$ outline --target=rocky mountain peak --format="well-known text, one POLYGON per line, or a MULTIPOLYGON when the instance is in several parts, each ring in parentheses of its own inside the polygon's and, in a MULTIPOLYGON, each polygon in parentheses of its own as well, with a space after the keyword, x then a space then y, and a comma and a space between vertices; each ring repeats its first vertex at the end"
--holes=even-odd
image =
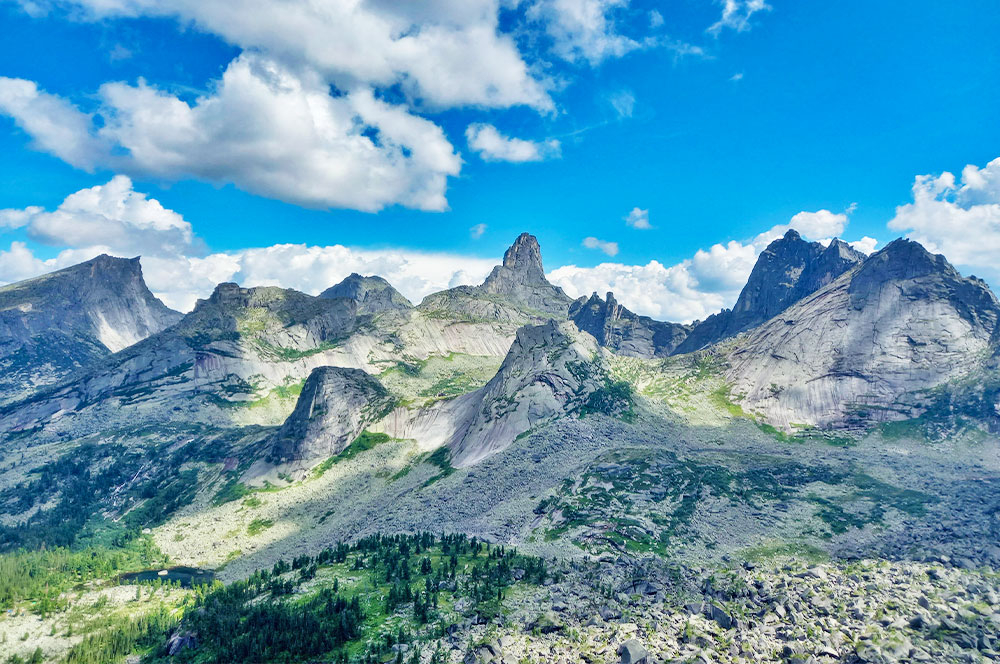
POLYGON ((897 240, 751 332, 730 357, 732 366, 728 373, 736 393, 745 395, 744 405, 776 426, 791 427, 793 423, 826 426, 865 426, 874 421, 912 416, 907 399, 975 370, 990 351, 1000 319, 1000 303, 981 280, 962 277, 942 256, 932 254, 915 241, 897 240))
POLYGON ((271 444, 271 458, 275 463, 303 462, 307 465, 333 456, 344 450, 368 425, 384 416, 394 406, 394 399, 378 379, 359 369, 324 366, 313 370, 305 382, 294 411, 274 435, 271 444))
POLYGON ((536 237, 527 233, 522 233, 505 253, 502 265, 496 266, 483 284, 483 288, 489 292, 496 293, 510 293, 527 286, 537 286, 553 288, 545 278, 540 248, 536 237))
POLYGON ((503 266, 523 272, 528 278, 537 282, 544 280, 540 247, 536 237, 526 232, 518 236, 513 245, 504 253, 503 266))
POLYGON ((836 239, 824 247, 820 242, 807 242, 795 229, 789 229, 782 237, 771 242, 758 258, 748 280, 732 310, 726 310, 710 317, 697 326, 686 340, 678 346, 675 353, 685 353, 701 349, 755 327, 779 314, 797 301, 830 283, 842 274, 865 259, 865 255, 853 249, 846 243, 836 239))
POLYGON ((551 316, 564 317, 572 300, 562 289, 549 283, 545 277, 538 240, 532 235, 523 232, 505 253, 502 265, 496 266, 481 285, 476 287, 462 286, 427 296, 420 306, 425 310, 448 311, 479 319, 491 319, 513 321, 539 320, 551 316))
POLYGON ((384 311, 412 308, 412 304, 386 280, 378 276, 363 276, 357 273, 353 273, 342 281, 322 292, 319 297, 328 299, 339 298, 347 298, 353 300, 357 303, 359 313, 380 313, 384 311))
POLYGON ((102 255, 85 262, 45 275, 0 288, 0 369, 4 374, 0 386, 6 388, 8 397, 19 396, 21 388, 51 383, 89 361, 123 349, 176 323, 182 316, 167 307, 150 292, 144 281, 139 258, 126 259, 102 255))
POLYGON ((687 325, 657 321, 645 316, 639 316, 617 302, 613 293, 609 291, 603 301, 595 291, 589 298, 581 297, 570 306, 569 316, 579 329, 593 335, 600 345, 622 355, 649 358, 669 355, 687 336, 691 328, 687 325))

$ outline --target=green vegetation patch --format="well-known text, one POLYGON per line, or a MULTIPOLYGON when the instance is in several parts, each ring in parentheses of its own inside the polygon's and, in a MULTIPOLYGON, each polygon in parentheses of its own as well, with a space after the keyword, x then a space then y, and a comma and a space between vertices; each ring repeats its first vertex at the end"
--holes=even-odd
POLYGON ((550 541, 567 535, 584 548, 625 550, 667 555, 672 542, 691 537, 690 523, 701 500, 711 497, 722 498, 758 509, 796 502, 807 505, 828 530, 823 536, 830 537, 883 521, 891 508, 919 518, 935 498, 918 491, 896 487, 869 476, 822 465, 807 465, 784 461, 728 466, 679 458, 669 451, 617 450, 600 458, 576 480, 566 480, 556 494, 541 501, 534 513, 547 516, 549 525, 543 536, 550 541), (826 486, 821 496, 816 488, 826 486))
POLYGON ((381 432, 375 433, 364 430, 343 450, 338 454, 325 460, 311 470, 311 476, 315 478, 321 477, 328 470, 338 463, 351 459, 363 452, 370 450, 380 444, 393 440, 389 435, 381 432))
MULTIPOLYGON (((448 626, 466 619, 485 622, 503 613, 505 597, 516 584, 541 584, 547 576, 545 561, 461 535, 372 535, 352 545, 339 544, 318 553, 276 563, 272 569, 257 571, 246 580, 194 589, 193 599, 176 631, 198 635, 196 646, 183 649, 170 658, 164 652, 165 634, 161 634, 159 647, 151 647, 145 661, 150 664, 236 663, 249 661, 288 662, 320 661, 339 662, 421 662, 421 650, 444 635, 448 626), (408 645, 405 661, 392 647, 399 643, 408 645), (461 612, 455 609, 457 603, 466 606, 461 612)), ((444 663, 444 652, 430 652, 432 663, 444 663)))

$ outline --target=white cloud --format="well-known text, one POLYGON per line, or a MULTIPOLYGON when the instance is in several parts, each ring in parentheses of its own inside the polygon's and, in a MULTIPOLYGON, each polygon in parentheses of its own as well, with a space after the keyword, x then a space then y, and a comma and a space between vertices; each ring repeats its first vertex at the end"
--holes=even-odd
POLYGON ((542 160, 560 156, 560 142, 553 139, 541 142, 537 142, 509 137, 501 133, 493 125, 478 123, 467 126, 466 137, 470 148, 480 154, 481 158, 488 161, 529 162, 542 160))
POLYGON ((470 237, 473 239, 480 239, 483 235, 487 228, 487 224, 483 223, 480 223, 475 225, 470 228, 470 237))
POLYGON ((640 47, 640 43, 628 37, 618 34, 613 12, 628 5, 628 0, 536 0, 528 9, 529 16, 544 23, 547 31, 553 42, 553 50, 560 57, 571 62, 586 61, 593 66, 608 58, 619 57, 640 47))
POLYGON ((788 224, 778 225, 757 237, 757 243, 766 244, 783 235, 790 229, 795 229, 803 236, 811 240, 827 240, 842 235, 848 223, 848 215, 843 213, 833 213, 825 208, 814 212, 803 211, 794 215, 788 224))
POLYGON ((625 218, 626 223, 627 225, 637 229, 647 230, 652 228, 652 227, 649 221, 649 213, 648 209, 642 209, 638 207, 634 207, 625 218))
POLYGON ((877 247, 878 241, 874 238, 868 236, 864 236, 859 240, 847 243, 854 249, 864 254, 869 255, 873 253, 877 247))
MULTIPOLYGON (((124 155, 115 156, 95 150, 88 162, 132 172, 170 179, 192 177, 216 183, 230 182, 250 192, 310 207, 342 207, 373 211, 394 203, 425 210, 446 210, 446 179, 460 171, 461 161, 438 126, 405 110, 375 99, 370 91, 362 88, 335 98, 322 78, 304 69, 296 73, 271 60, 245 54, 231 63, 212 93, 198 98, 193 105, 147 84, 107 83, 100 88, 101 110, 106 122, 97 132, 98 145, 112 145, 124 155)), ((39 111, 28 108, 33 117, 39 111)))
POLYGON ((8 229, 20 228, 27 225, 34 216, 44 211, 44 208, 37 206, 29 206, 28 208, 22 209, 0 209, 0 228, 10 228, 8 229))
POLYGON ((913 202, 897 207, 895 216, 888 224, 888 228, 906 233, 931 251, 944 254, 951 262, 996 283, 1000 281, 1000 157, 981 168, 968 164, 963 170, 959 184, 951 172, 944 172, 937 176, 923 175, 916 178, 912 188, 913 202))
POLYGON ((649 12, 649 22, 651 28, 657 28, 663 26, 665 22, 664 18, 660 12, 654 9, 649 12))
POLYGON ((70 195, 51 213, 34 206, 21 211, 30 214, 26 221, 29 238, 48 245, 81 248, 98 246, 114 248, 117 253, 125 255, 177 255, 196 251, 198 247, 190 225, 180 214, 165 208, 156 199, 148 199, 145 194, 134 191, 131 180, 119 174, 106 184, 84 189, 70 195))
POLYGON ((602 241, 595 237, 587 237, 582 241, 582 245, 586 248, 599 250, 609 256, 615 256, 619 252, 619 248, 617 242, 602 241))
POLYGON ((410 97, 439 108, 468 105, 503 107, 522 104, 548 111, 553 105, 543 83, 532 76, 513 39, 499 31, 499 0, 427 0, 420 2, 398 2, 387 0, 319 2, 312 0, 228 0, 222 3, 199 0, 62 0, 48 4, 76 7, 78 17, 92 18, 148 16, 176 18, 181 24, 192 23, 245 50, 266 54, 290 66, 305 64, 342 89, 354 89, 361 83, 385 88, 398 83, 410 97))
POLYGON ((636 100, 633 91, 623 89, 616 92, 609 97, 609 101, 619 118, 630 118, 633 114, 636 100))
POLYGON ((730 78, 730 81, 736 82, 741 81, 744 77, 744 73, 742 72, 736 72, 738 73, 734 73, 730 78))
POLYGON ((12 117, 17 125, 31 137, 35 148, 52 154, 76 167, 90 171, 102 160, 106 158, 109 152, 107 144, 94 134, 93 120, 91 116, 80 111, 68 102, 57 96, 40 91, 35 83, 26 80, 0 77, 0 112, 12 117))
POLYGON ((707 30, 711 33, 717 35, 725 28, 729 28, 739 32, 747 31, 751 26, 750 20, 755 13, 772 9, 764 0, 720 0, 723 7, 720 19, 707 30))

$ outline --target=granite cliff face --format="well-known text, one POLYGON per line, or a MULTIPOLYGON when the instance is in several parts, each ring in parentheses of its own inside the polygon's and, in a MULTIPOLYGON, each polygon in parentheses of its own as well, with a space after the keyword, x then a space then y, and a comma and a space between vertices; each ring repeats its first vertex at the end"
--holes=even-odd
POLYGON ((671 354, 684 340, 692 329, 689 325, 657 321, 645 316, 639 316, 618 303, 610 291, 604 301, 595 293, 589 298, 580 298, 571 305, 568 314, 580 330, 590 333, 604 347, 619 355, 643 358, 663 357, 671 354))
POLYGON ((9 401, 24 395, 34 388, 52 383, 89 362, 110 355, 168 327, 180 320, 181 314, 166 307, 146 287, 138 258, 126 259, 103 255, 86 262, 47 275, 0 287, 0 401, 9 401))
POLYGON ((911 396, 979 370, 992 352, 1000 313, 1000 305, 982 280, 962 277, 942 256, 930 254, 919 244, 901 238, 742 338, 729 356, 731 367, 727 375, 745 408, 777 426, 812 425, 827 427, 854 427, 920 415, 912 407, 911 396))
POLYGON ((383 420, 378 429, 398 438, 416 439, 425 450, 445 445, 451 450, 453 464, 460 467, 469 466, 510 446, 519 435, 590 406, 601 413, 630 408, 630 404, 602 391, 608 388, 608 376, 601 350, 590 335, 581 334, 572 322, 551 320, 543 325, 522 327, 498 372, 483 388, 419 411, 399 408, 383 420))
POLYGON ((380 419, 393 407, 394 399, 376 378, 361 370, 326 366, 314 369, 305 382, 294 411, 273 436, 270 456, 275 463, 303 462, 307 465, 334 456, 342 451, 371 423, 380 419))
POLYGON ((714 315, 694 327, 690 334, 675 350, 676 354, 696 351, 755 327, 769 320, 809 294, 831 282, 853 266, 861 262, 865 256, 837 238, 826 247, 817 242, 805 242, 795 230, 789 230, 783 237, 771 243, 759 257, 746 284, 733 308, 714 315))
POLYGON ((386 280, 378 276, 363 276, 353 273, 341 282, 320 293, 319 297, 324 299, 345 298, 352 300, 356 303, 358 314, 375 314, 387 311, 410 309, 413 305, 386 280))
POLYGON ((552 317, 564 319, 572 300, 560 288, 549 283, 545 278, 540 249, 536 238, 528 233, 522 233, 505 253, 503 263, 495 267, 481 286, 462 286, 427 296, 419 306, 422 310, 460 316, 473 320, 482 320, 521 325, 528 322, 539 322, 552 317))

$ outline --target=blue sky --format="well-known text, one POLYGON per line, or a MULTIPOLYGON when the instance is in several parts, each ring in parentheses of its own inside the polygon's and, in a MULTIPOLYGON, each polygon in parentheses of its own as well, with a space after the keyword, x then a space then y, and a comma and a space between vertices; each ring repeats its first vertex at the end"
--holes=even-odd
POLYGON ((399 17, 384 0, 366 2, 348 21, 336 14, 342 3, 165 0, 0 1, 0 215, 0 281, 11 281, 103 251, 142 253, 150 285, 174 306, 186 308, 219 277, 318 290, 351 268, 418 275, 400 286, 413 300, 436 288, 477 279, 521 230, 536 233, 553 279, 575 294, 614 288, 625 305, 661 318, 693 319, 732 303, 759 249, 790 223, 817 241, 841 232, 849 240, 911 235, 997 286, 1000 281, 994 258, 1000 234, 1000 102, 1000 11, 995 2, 867 2, 548 0, 432 0, 399 17), (314 106, 332 106, 311 116, 323 141, 298 133, 297 93, 314 106), (267 265, 263 249, 283 243, 299 244, 303 274, 286 269, 294 252, 281 252, 283 265, 267 265), (106 191, 63 204, 72 193, 106 185, 117 175, 119 184, 106 191), (625 221, 635 207, 651 228, 636 228, 625 221), (205 111, 192 119, 173 115, 179 105, 205 111), (284 19, 312 17, 282 34, 284 19), (337 244, 349 252, 316 253, 337 244), (321 128, 346 118, 347 128, 321 128), (416 37, 404 50, 402 35, 416 37))

